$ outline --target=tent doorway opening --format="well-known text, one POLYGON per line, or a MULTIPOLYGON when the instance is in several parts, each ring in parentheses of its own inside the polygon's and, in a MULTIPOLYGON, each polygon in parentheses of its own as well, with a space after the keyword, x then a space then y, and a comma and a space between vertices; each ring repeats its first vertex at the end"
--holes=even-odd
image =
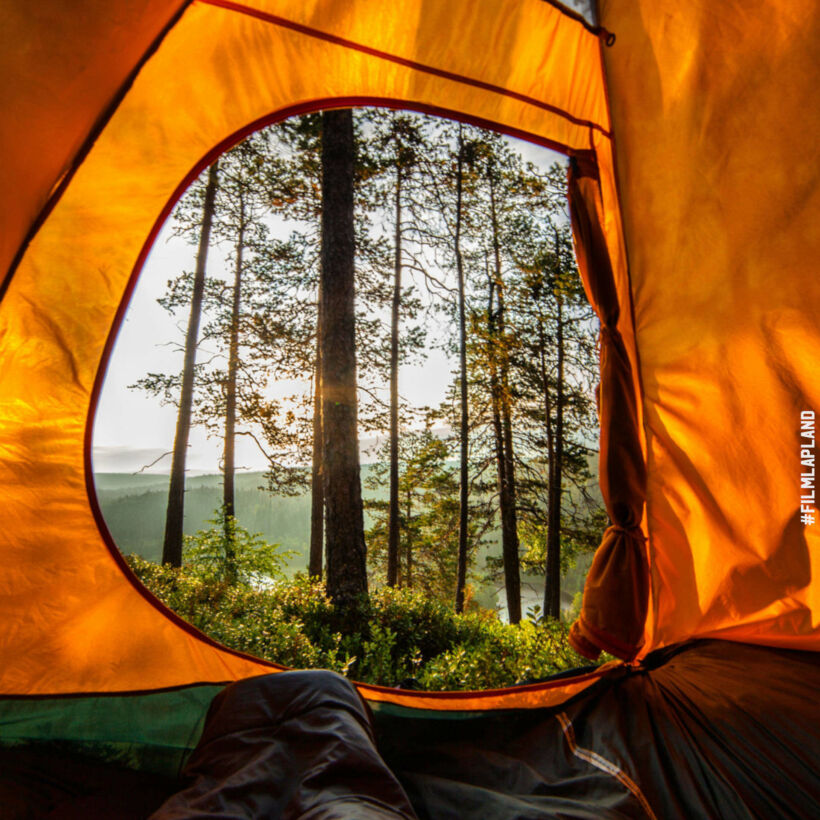
POLYGON ((292 117, 256 132, 216 159, 184 193, 160 233, 140 276, 110 361, 95 420, 93 460, 97 498, 109 532, 143 583, 181 617, 229 647, 287 666, 335 668, 359 680, 389 685, 411 677, 427 688, 486 688, 543 676, 580 662, 565 644, 565 625, 577 611, 586 570, 606 523, 596 472, 597 321, 584 295, 574 259, 565 192, 566 159, 548 149, 464 123, 415 112, 362 108, 292 117), (347 386, 355 397, 355 442, 343 453, 327 453, 342 437, 322 428, 344 385, 337 370, 323 368, 322 356, 338 353, 339 337, 323 341, 322 316, 345 309, 339 298, 321 301, 335 262, 322 257, 335 221, 347 220, 354 234, 347 352, 356 362, 347 386), (370 593, 368 615, 359 625, 334 621, 332 567, 350 558, 332 553, 346 537, 335 532, 327 495, 334 481, 361 506, 364 584, 370 593), (453 646, 472 630, 482 638, 521 620, 528 634, 505 638, 516 646, 515 662, 465 672, 452 662, 453 646), (350 213, 334 211, 327 142, 349 129, 350 213))

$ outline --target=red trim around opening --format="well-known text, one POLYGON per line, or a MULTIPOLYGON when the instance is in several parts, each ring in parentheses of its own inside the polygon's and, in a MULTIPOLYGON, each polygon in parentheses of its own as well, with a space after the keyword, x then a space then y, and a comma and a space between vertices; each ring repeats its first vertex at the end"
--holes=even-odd
MULTIPOLYGON (((452 701, 478 699, 484 697, 502 697, 516 693, 527 693, 551 690, 585 682, 592 682, 602 678, 612 671, 613 667, 605 668, 603 664, 599 669, 574 676, 564 674, 556 679, 493 689, 449 691, 432 691, 401 689, 365 683, 354 683, 364 698, 369 690, 387 695, 399 695, 405 698, 417 697, 421 699, 445 700, 452 701)), ((490 707, 483 709, 468 709, 464 711, 490 711, 498 707, 490 707)), ((407 708, 419 708, 423 710, 428 707, 407 706, 407 708)), ((375 701, 382 704, 388 701, 375 701)), ((512 707, 516 708, 530 708, 528 707, 512 707)), ((587 689, 581 691, 586 694, 587 689)), ((393 704, 403 706, 406 704, 393 704)))
MULTIPOLYGON (((344 97, 312 100, 278 110, 243 127, 216 145, 199 160, 177 186, 158 216, 139 253, 104 346, 90 398, 84 434, 85 483, 90 507, 102 538, 111 555, 125 576, 139 594, 162 614, 193 637, 224 652, 271 669, 283 671, 285 667, 225 646, 191 625, 157 598, 141 583, 123 557, 107 526, 97 498, 93 472, 92 451, 95 416, 112 352, 144 263, 160 231, 179 199, 192 182, 219 156, 253 132, 287 118, 331 108, 363 107, 367 106, 409 110, 447 118, 499 132, 537 144, 568 155, 582 155, 594 159, 594 152, 587 150, 577 151, 532 134, 455 111, 410 101, 371 97, 344 97)), ((466 698, 470 693, 424 693, 424 696, 466 698)), ((512 687, 503 691, 520 691, 521 687, 512 687)), ((381 687, 369 687, 381 691, 392 691, 381 687)), ((547 688, 550 684, 535 684, 547 688)), ((406 694, 406 690, 394 690, 406 694)))

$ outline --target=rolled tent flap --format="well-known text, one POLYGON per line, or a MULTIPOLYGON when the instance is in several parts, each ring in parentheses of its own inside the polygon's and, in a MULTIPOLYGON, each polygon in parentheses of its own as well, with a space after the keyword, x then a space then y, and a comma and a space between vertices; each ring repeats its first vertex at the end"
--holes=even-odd
MULTIPOLYGON (((648 468, 644 525, 648 540, 652 592, 642 653, 703 636, 806 650, 820 649, 820 521, 814 511, 801 521, 801 412, 820 412, 820 279, 815 261, 820 255, 820 141, 806 137, 820 131, 820 5, 814 0, 739 0, 669 3, 656 0, 598 0, 599 22, 618 37, 614 47, 602 49, 611 113, 623 239, 628 248, 632 322, 640 359, 642 432, 648 468)), ((623 315, 619 327, 631 351, 623 315)), ((606 171, 599 165, 606 197, 606 171)))
POLYGON ((649 599, 649 576, 645 537, 641 527, 646 485, 646 471, 638 430, 638 412, 631 365, 622 336, 617 327, 620 310, 613 272, 602 226, 601 194, 597 166, 591 158, 582 155, 572 158, 568 175, 569 205, 578 263, 587 295, 601 322, 600 457, 600 486, 611 522, 596 553, 585 585, 582 610, 570 633, 570 642, 579 653, 594 660, 604 650, 625 660, 632 660, 641 648, 649 599))

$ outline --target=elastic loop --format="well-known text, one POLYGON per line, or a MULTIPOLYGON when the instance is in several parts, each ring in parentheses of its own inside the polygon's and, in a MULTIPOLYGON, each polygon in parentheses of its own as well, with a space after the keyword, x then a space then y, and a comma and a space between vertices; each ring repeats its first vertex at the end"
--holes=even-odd
POLYGON ((645 541, 646 537, 639 525, 634 525, 625 527, 617 524, 612 524, 607 529, 607 531, 620 532, 633 537, 641 541, 645 541))

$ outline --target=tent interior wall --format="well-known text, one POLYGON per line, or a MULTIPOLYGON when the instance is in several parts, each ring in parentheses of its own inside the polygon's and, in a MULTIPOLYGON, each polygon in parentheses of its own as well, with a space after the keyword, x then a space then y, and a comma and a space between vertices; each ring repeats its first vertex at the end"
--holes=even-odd
MULTIPOLYGON (((520 791, 560 793, 562 816, 673 816, 714 809, 717 792, 692 778, 690 804, 667 759, 633 756, 626 741, 633 732, 679 743, 685 771, 722 771, 741 796, 722 816, 809 815, 799 799, 784 802, 777 779, 788 770, 808 799, 820 786, 806 762, 820 755, 811 691, 817 685, 820 638, 820 526, 808 471, 815 444, 800 423, 820 411, 820 280, 809 261, 820 257, 820 167, 814 135, 820 131, 820 9, 814 0, 689 0, 598 0, 596 28, 544 0, 463 0, 352 0, 136 0, 21 3, 5 3, 0 34, 2 176, 0 254, 0 491, 4 523, 0 541, 0 746, 71 743, 143 770, 174 770, 195 744, 214 696, 225 684, 264 675, 279 668, 220 646, 178 619, 141 587, 120 558, 97 508, 89 457, 95 405, 119 323, 152 240, 187 183, 219 152, 256 126, 293 113, 370 102, 449 114, 559 148, 574 159, 573 228, 585 288, 605 327, 602 396, 602 480, 612 523, 591 573, 576 638, 585 649, 612 648, 626 660, 587 674, 509 690, 450 695, 358 687, 376 717, 376 737, 414 805, 375 816, 491 816, 453 813, 457 805, 489 806, 478 793, 437 787, 416 764, 424 754, 423 735, 407 730, 416 747, 396 747, 402 720, 449 719, 462 728, 479 762, 491 757, 468 728, 506 713, 525 736, 517 709, 539 717, 527 748, 557 746, 531 767, 619 759, 618 793, 606 798, 585 768, 562 771, 580 792, 518 780, 520 791), (772 731, 783 741, 763 758, 746 747, 772 731), (726 721, 698 746, 682 713, 695 714, 698 729, 726 721), (772 671, 744 685, 743 663, 772 671), (604 800, 596 810, 581 807, 584 788, 604 800), (734 700, 718 687, 737 686, 734 700)), ((494 816, 547 817, 557 806, 504 800, 494 816)), ((359 731, 369 720, 339 694, 359 731)), ((444 740, 430 729, 430 749, 446 759, 444 740)))

